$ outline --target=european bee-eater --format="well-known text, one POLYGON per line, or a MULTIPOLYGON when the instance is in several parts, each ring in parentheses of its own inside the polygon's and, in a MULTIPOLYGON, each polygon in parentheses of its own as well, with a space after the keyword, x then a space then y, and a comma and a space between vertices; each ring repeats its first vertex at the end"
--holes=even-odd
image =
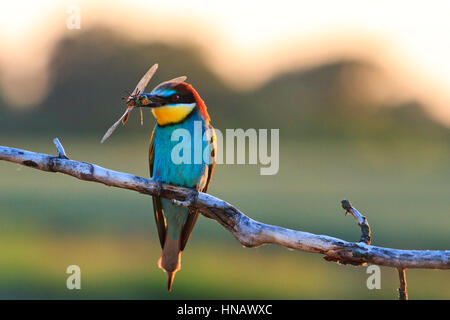
MULTIPOLYGON (((214 130, 210 124, 210 119, 204 102, 194 88, 185 82, 169 81, 158 86, 149 94, 141 94, 138 98, 140 104, 151 107, 157 122, 150 139, 149 158, 150 174, 153 179, 169 184, 190 188, 203 192, 207 191, 214 170, 216 147, 214 130), (190 163, 173 163, 172 152, 180 140, 172 138, 172 134, 179 129, 188 131, 190 141, 183 141, 190 150, 190 163), (197 133, 193 131, 199 129, 201 130, 200 140, 194 138, 197 133), (201 160, 195 163, 194 159, 199 157, 194 152, 200 152, 201 160), (205 151, 209 155, 206 160, 203 156, 205 151)), ((168 290, 171 291, 174 275, 180 268, 180 257, 191 234, 198 217, 198 211, 175 205, 169 200, 153 196, 153 208, 162 250, 162 254, 157 265, 167 273, 168 281, 168 290)))
MULTIPOLYGON (((158 85, 151 93, 142 93, 159 66, 155 63, 142 78, 135 89, 127 98, 127 109, 120 119, 107 131, 101 142, 107 139, 121 122, 125 124, 131 111, 136 107, 150 107, 157 123, 153 131, 150 141, 149 156, 150 176, 157 181, 193 189, 197 191, 206 192, 210 183, 215 164, 216 144, 216 137, 204 102, 192 86, 184 82, 186 77, 179 77, 158 85), (185 160, 174 159, 180 156, 185 160), (178 149, 180 143, 184 145, 178 149)), ((169 200, 153 195, 153 209, 162 250, 162 254, 157 265, 167 273, 168 279, 168 289, 170 292, 175 274, 180 268, 180 257, 191 234, 198 217, 199 212, 185 207, 176 206, 169 200)))

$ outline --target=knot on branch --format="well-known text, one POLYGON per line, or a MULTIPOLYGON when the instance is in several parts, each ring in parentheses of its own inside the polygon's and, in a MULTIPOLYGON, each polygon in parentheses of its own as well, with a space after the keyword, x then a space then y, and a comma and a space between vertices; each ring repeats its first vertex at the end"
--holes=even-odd
POLYGON ((326 261, 333 262, 344 265, 363 266, 367 265, 365 258, 366 254, 358 248, 342 248, 344 249, 339 249, 328 251, 324 257, 323 257, 326 261))

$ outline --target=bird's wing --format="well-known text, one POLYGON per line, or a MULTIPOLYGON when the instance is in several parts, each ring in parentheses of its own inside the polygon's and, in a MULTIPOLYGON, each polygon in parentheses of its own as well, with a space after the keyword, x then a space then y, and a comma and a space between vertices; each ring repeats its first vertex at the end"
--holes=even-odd
MULTIPOLYGON (((210 126, 212 134, 209 142, 210 144, 211 152, 210 157, 211 155, 210 161, 208 167, 208 174, 205 186, 199 191, 203 192, 207 192, 215 167, 216 153, 217 146, 215 133, 213 128, 210 126)), ((197 220, 199 214, 199 210, 190 210, 190 213, 184 226, 181 235, 181 245, 180 250, 184 250, 185 247, 194 227, 197 220)))
POLYGON ((210 126, 212 134, 211 136, 210 143, 211 148, 210 159, 207 181, 205 186, 202 191, 206 193, 210 184, 211 179, 213 174, 216 162, 217 144, 216 137, 214 129, 210 126))
MULTIPOLYGON (((166 235, 166 223, 160 197, 152 196, 153 200, 153 209, 160 241, 162 249, 164 247, 164 243, 166 235)), ((149 161, 150 175, 153 179, 153 169, 155 150, 154 138, 155 130, 156 126, 153 130, 150 141, 149 152, 149 161)))

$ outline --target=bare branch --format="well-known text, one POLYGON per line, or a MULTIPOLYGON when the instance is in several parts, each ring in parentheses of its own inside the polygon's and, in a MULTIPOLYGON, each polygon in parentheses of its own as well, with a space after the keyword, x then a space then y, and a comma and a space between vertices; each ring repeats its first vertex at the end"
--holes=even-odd
POLYGON ((53 141, 56 147, 58 152, 58 156, 61 158, 68 159, 68 158, 63 147, 58 138, 54 138, 53 141))
MULTIPOLYGON (((369 245, 363 242, 355 243, 324 235, 317 235, 306 232, 293 230, 261 223, 250 218, 228 203, 213 196, 200 192, 194 197, 191 189, 164 184, 160 184, 153 180, 107 169, 93 164, 71 160, 55 156, 0 146, 0 160, 5 160, 48 172, 58 172, 73 176, 81 180, 102 183, 106 185, 135 191, 149 195, 157 195, 174 201, 179 205, 186 206, 200 210, 203 215, 217 221, 234 235, 241 244, 248 247, 254 247, 266 244, 277 244, 289 248, 303 251, 324 254, 327 261, 334 261, 344 264, 362 265, 368 263, 403 269, 408 268, 450 269, 450 251, 408 250, 391 249, 369 245)), ((351 213, 356 217, 357 210, 352 207, 351 213)))
POLYGON ((399 294, 399 300, 408 300, 407 284, 406 279, 406 270, 403 268, 398 268, 399 279, 400 281, 400 285, 398 290, 399 294))
POLYGON ((371 231, 366 217, 362 215, 359 211, 355 209, 349 201, 345 199, 341 201, 341 204, 344 210, 346 210, 346 214, 351 214, 356 220, 361 229, 362 234, 361 237, 360 241, 365 243, 369 245, 371 244, 371 231))

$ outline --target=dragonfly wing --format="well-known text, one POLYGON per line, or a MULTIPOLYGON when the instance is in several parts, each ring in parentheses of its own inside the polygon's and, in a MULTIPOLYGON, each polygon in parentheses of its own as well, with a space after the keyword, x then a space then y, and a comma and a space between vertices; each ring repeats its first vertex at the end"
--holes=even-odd
POLYGON ((129 112, 132 110, 132 106, 131 108, 127 108, 125 112, 107 131, 103 137, 101 141, 101 143, 102 143, 111 136, 111 135, 115 130, 117 127, 126 116, 128 116, 129 112))
POLYGON ((131 96, 133 96, 144 91, 148 84, 151 79, 157 70, 158 68, 158 64, 154 64, 141 79, 132 93, 131 96))

